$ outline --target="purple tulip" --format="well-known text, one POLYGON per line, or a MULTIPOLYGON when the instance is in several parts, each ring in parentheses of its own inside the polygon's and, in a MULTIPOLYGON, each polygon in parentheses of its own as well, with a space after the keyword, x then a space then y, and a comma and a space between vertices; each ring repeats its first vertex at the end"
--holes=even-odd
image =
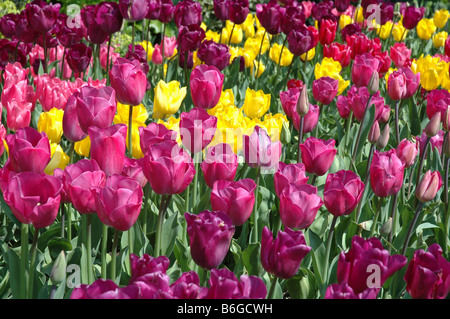
POLYGON ((86 5, 81 10, 81 19, 84 25, 86 33, 86 39, 90 42, 96 44, 101 44, 106 41, 109 34, 104 31, 97 22, 96 15, 98 5, 86 5))
POLYGON ((61 6, 60 4, 56 4, 48 3, 43 0, 35 0, 30 3, 26 4, 25 8, 25 12, 26 16, 28 22, 35 32, 44 33, 50 30, 55 24, 57 19, 57 15, 61 6))
POLYGON ((247 0, 229 0, 228 7, 229 8, 228 15, 228 19, 232 22, 236 24, 242 24, 246 19, 249 13, 249 1, 247 0))
POLYGON ((188 0, 182 0, 176 4, 174 11, 174 17, 173 19, 178 29, 182 26, 188 26, 192 24, 201 25, 202 21, 202 9, 200 3, 196 1, 188 0))
POLYGON ((69 16, 60 13, 56 30, 56 37, 58 41, 64 48, 68 49, 75 44, 80 43, 83 37, 83 29, 75 27, 71 28, 67 26, 66 22, 69 16))
POLYGON ((101 29, 106 33, 110 35, 116 32, 120 31, 123 23, 123 17, 118 3, 110 1, 105 1, 100 3, 99 2, 96 12, 96 22, 101 29))
POLYGON ((136 281, 140 277, 150 273, 161 272, 166 273, 168 268, 170 264, 170 260, 165 256, 153 257, 147 254, 143 254, 143 256, 139 257, 132 253, 130 255, 130 259, 131 277, 129 281, 130 284, 136 281))
POLYGON ((328 286, 325 295, 325 299, 376 299, 378 294, 379 290, 375 288, 369 288, 358 294, 356 294, 353 290, 348 284, 347 282, 344 282, 340 284, 335 283, 328 286))
POLYGON ((313 81, 312 87, 313 95, 314 99, 318 102, 324 105, 329 105, 334 99, 338 92, 338 87, 339 81, 330 77, 326 76, 313 81))
POLYGON ((422 19, 425 13, 425 7, 418 8, 412 5, 406 8, 403 17, 403 25, 406 29, 411 30, 415 28, 420 20, 422 19))
POLYGON ((98 279, 90 285, 84 284, 79 285, 73 290, 71 294, 70 299, 138 299, 140 294, 139 287, 131 285, 123 287, 119 287, 114 281, 107 279, 98 279))
POLYGON ((163 23, 169 23, 173 18, 175 6, 173 4, 172 0, 161 0, 160 14, 159 15, 158 20, 163 23))
POLYGON ((143 168, 140 165, 138 160, 136 159, 132 159, 126 156, 125 155, 123 169, 121 174, 124 176, 131 178, 137 181, 142 188, 143 188, 147 185, 148 181, 143 172, 143 168))
POLYGON ((92 53, 92 49, 84 44, 85 43, 80 42, 72 45, 67 51, 66 60, 69 66, 73 72, 80 73, 85 72, 89 65, 91 61, 92 53))
POLYGON ((210 189, 212 189, 215 181, 222 180, 230 181, 234 180, 236 174, 237 168, 239 164, 237 155, 233 152, 231 146, 225 143, 220 143, 213 147, 207 148, 207 154, 205 158, 200 165, 206 183, 210 189))
POLYGON ((203 64, 199 65, 192 70, 190 78, 190 88, 192 99, 194 106, 204 109, 210 109, 216 106, 219 100, 222 91, 224 78, 224 74, 219 71, 215 66, 203 64))
POLYGON ((305 27, 302 27, 298 29, 292 29, 290 33, 289 33, 287 37, 288 47, 289 51, 296 56, 300 56, 306 53, 314 47, 314 34, 309 30, 305 27))
POLYGON ((267 3, 261 4, 256 4, 256 15, 261 24, 266 30, 269 34, 273 35, 277 34, 281 32, 281 25, 286 9, 280 6, 276 0, 271 0, 267 3))
POLYGON ((379 60, 374 57, 369 53, 365 53, 356 56, 352 68, 352 80, 353 84, 357 87, 367 87, 372 76, 373 72, 377 72, 379 65, 379 60))
POLYGON ((15 35, 16 23, 19 17, 15 14, 14 13, 10 13, 5 15, 0 18, 0 33, 2 33, 5 38, 12 39, 15 35))
POLYGON ((197 52, 198 58, 206 64, 212 66, 214 66, 221 71, 229 65, 230 61, 231 54, 230 54, 228 46, 224 44, 220 44, 211 40, 204 40, 201 44, 197 52))
POLYGON ((171 283, 170 287, 171 297, 175 299, 201 299, 205 298, 208 292, 208 287, 200 287, 200 279, 197 273, 193 271, 184 272, 172 285, 171 283))
POLYGON ((178 40, 178 47, 180 51, 180 58, 185 58, 185 52, 191 52, 196 51, 200 46, 205 37, 205 32, 199 25, 194 24, 187 26, 181 26, 179 30, 178 37, 177 42, 178 40))
POLYGON ((213 8, 215 15, 218 20, 224 21, 228 20, 229 14, 229 0, 214 0, 213 7, 213 8))
POLYGON ((287 36, 293 30, 297 30, 303 27, 306 19, 305 17, 305 13, 303 7, 304 6, 296 6, 290 5, 286 7, 285 13, 282 18, 281 25, 281 31, 287 36))
POLYGON ((119 8, 122 15, 124 19, 130 21, 134 22, 143 20, 146 16, 149 9, 149 5, 147 0, 120 0, 119 3, 119 8))

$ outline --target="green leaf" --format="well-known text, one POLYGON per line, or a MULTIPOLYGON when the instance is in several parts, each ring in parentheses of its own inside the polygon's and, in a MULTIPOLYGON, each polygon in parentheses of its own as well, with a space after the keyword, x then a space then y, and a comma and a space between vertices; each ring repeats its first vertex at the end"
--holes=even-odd
POLYGON ((296 276, 291 278, 286 281, 286 286, 292 299, 312 299, 316 298, 317 294, 316 279, 314 273, 307 269, 303 269, 301 268, 296 276))
POLYGON ((357 149, 356 150, 356 157, 354 158, 358 158, 358 157, 361 152, 361 151, 366 144, 368 136, 370 129, 374 122, 375 116, 375 109, 374 105, 371 105, 367 115, 366 115, 361 132, 360 141, 357 149))
POLYGON ((5 243, 2 245, 2 249, 6 255, 5 258, 9 272, 10 280, 9 280, 12 296, 15 299, 20 298, 20 283, 21 279, 20 266, 20 259, 16 252, 8 247, 5 243))
POLYGON ((264 270, 261 263, 260 251, 260 247, 261 247, 260 243, 252 243, 248 245, 248 246, 242 253, 242 260, 244 265, 247 270, 249 275, 261 276, 264 271, 264 270))
POLYGON ((177 218, 178 214, 176 213, 172 213, 169 217, 169 218, 164 221, 162 235, 162 241, 161 245, 162 255, 164 255, 168 257, 169 258, 172 253, 175 244, 175 240, 178 233, 179 227, 178 220, 177 218))
POLYGON ((59 237, 56 237, 49 240, 47 245, 49 249, 52 259, 56 259, 60 253, 62 251, 63 251, 67 252, 72 250, 73 249, 72 245, 68 239, 59 237))

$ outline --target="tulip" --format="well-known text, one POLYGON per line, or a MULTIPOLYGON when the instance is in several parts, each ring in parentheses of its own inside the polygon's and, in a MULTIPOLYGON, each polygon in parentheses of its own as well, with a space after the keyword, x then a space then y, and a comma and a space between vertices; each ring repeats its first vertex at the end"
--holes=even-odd
POLYGON ((245 98, 243 108, 245 114, 251 118, 260 118, 269 110, 270 106, 270 97, 271 97, 270 93, 266 94, 261 90, 256 91, 248 87, 246 90, 245 98))
POLYGON ((288 187, 292 184, 298 185, 307 184, 309 177, 306 176, 305 167, 303 163, 297 163, 287 164, 283 162, 280 162, 277 172, 275 172, 274 177, 274 186, 276 195, 279 197, 281 196, 283 190, 288 187))
MULTIPOLYGON (((445 134, 443 130, 439 130, 437 134, 435 136, 431 137, 429 142, 430 144, 430 148, 432 148, 433 152, 435 147, 438 151, 440 155, 441 154, 443 146, 444 138, 444 134, 445 134)), ((416 140, 419 144, 420 155, 425 153, 424 157, 425 155, 426 157, 426 152, 425 148, 427 139, 428 139, 427 134, 423 131, 421 136, 416 136, 416 140)))
POLYGON ((115 174, 119 174, 122 172, 123 168, 126 146, 127 126, 124 124, 116 124, 106 128, 89 127, 88 133, 91 141, 91 158, 97 162, 100 168, 105 172, 106 176, 110 176, 115 174))
POLYGON ((147 14, 149 7, 148 1, 144 0, 120 0, 119 3, 119 9, 124 19, 128 20, 133 22, 143 20, 147 14))
POLYGON ((280 99, 281 105, 285 114, 286 114, 288 118, 293 118, 294 112, 296 112, 296 105, 297 105, 300 94, 301 91, 296 87, 293 88, 290 88, 289 87, 287 91, 281 91, 279 97, 280 95, 280 99))
POLYGON ((447 110, 448 105, 450 105, 450 93, 444 89, 438 90, 439 89, 431 91, 426 97, 427 102, 426 111, 427 116, 430 120, 437 113, 441 113, 441 119, 445 119, 445 113, 447 110))
POLYGON ((392 149, 384 153, 375 150, 370 168, 370 181, 371 187, 376 196, 381 197, 386 197, 397 194, 401 187, 402 187, 404 174, 405 165, 396 154, 396 149, 392 149))
POLYGON ((85 86, 79 89, 79 93, 76 97, 76 106, 77 114, 80 126, 83 132, 88 133, 89 127, 94 126, 101 128, 109 127, 112 123, 117 107, 117 103, 115 97, 115 91, 110 87, 102 87, 98 89, 90 86, 85 86))
POLYGON ((314 35, 312 31, 304 27, 297 30, 293 29, 287 36, 288 46, 289 51, 296 56, 300 56, 306 53, 315 47, 314 42, 314 35))
POLYGON ((323 201, 317 194, 317 188, 309 184, 297 185, 291 183, 289 186, 284 188, 279 198, 280 200, 280 204, 279 211, 281 220, 284 226, 293 229, 305 229, 311 225, 315 218, 319 209, 323 205, 323 201))
POLYGON ((436 49, 440 48, 445 46, 446 39, 448 38, 448 33, 444 31, 440 31, 442 32, 435 33, 432 38, 433 44, 436 49))
POLYGON ((279 278, 288 279, 296 275, 302 261, 312 248, 307 246, 305 238, 302 231, 296 231, 286 228, 285 231, 279 231, 275 239, 273 238, 273 234, 266 225, 262 230, 261 251, 261 262, 264 269, 269 273, 279 278))
POLYGON ((201 44, 197 52, 198 58, 206 64, 212 66, 214 66, 221 71, 229 65, 230 61, 231 54, 230 54, 228 46, 224 44, 220 44, 215 42, 211 40, 204 40, 201 44))
POLYGON ((293 30, 297 30, 303 26, 305 22, 306 19, 304 6, 286 6, 285 14, 282 18, 281 25, 281 31, 287 36, 293 30))
POLYGON ((360 87, 352 86, 347 94, 347 98, 348 104, 352 111, 355 117, 358 121, 362 121, 364 116, 365 110, 368 104, 370 108, 373 104, 375 107, 375 120, 378 121, 385 122, 386 112, 388 116, 390 112, 390 106, 386 105, 383 96, 382 98, 379 91, 374 94, 370 97, 370 93, 366 87, 360 87), (369 98, 370 98, 370 102, 368 103, 369 98))
POLYGON ((15 35, 16 23, 19 17, 15 14, 13 13, 9 13, 7 14, 6 14, 0 18, 0 33, 2 33, 5 38, 7 38, 11 39, 15 35))
POLYGON ((123 18, 122 14, 120 10, 120 6, 118 3, 105 1, 98 4, 96 12, 96 16, 95 16, 97 24, 105 33, 111 35, 117 32, 121 29, 123 22, 123 18))
POLYGON ((256 15, 258 19, 261 24, 269 34, 273 35, 277 34, 281 32, 281 25, 283 17, 285 12, 285 8, 281 7, 276 0, 272 0, 267 3, 263 4, 256 4, 256 15))
POLYGON ((44 170, 45 173, 49 175, 54 175, 54 172, 57 168, 62 170, 63 169, 69 164, 70 158, 64 152, 62 148, 59 144, 52 143, 51 146, 51 157, 52 157, 50 161, 47 165, 44 170))
POLYGON ((142 188, 143 188, 147 185, 148 181, 143 172, 143 169, 139 163, 139 159, 132 159, 128 157, 125 157, 124 161, 123 170, 122 169, 121 175, 131 178, 137 181, 141 187, 142 188))
POLYGON ((18 101, 14 99, 14 100, 6 102, 5 106, 7 115, 7 127, 13 131, 17 131, 22 128, 25 128, 29 126, 31 121, 31 110, 32 106, 31 103, 23 101, 18 101))
POLYGON ((131 285, 130 286, 120 287, 112 280, 106 279, 98 279, 90 285, 82 284, 76 287, 72 292, 69 299, 137 299, 140 294, 139 287, 131 285))
POLYGON ((414 74, 412 70, 407 67, 403 67, 398 70, 401 72, 405 75, 407 91, 403 98, 406 99, 412 97, 416 92, 420 84, 420 73, 414 74))
POLYGON ((173 19, 178 29, 182 26, 188 26, 192 24, 200 25, 202 22, 202 9, 200 3, 195 1, 189 0, 183 0, 178 2, 174 10, 174 17, 173 19))
POLYGON ((228 19, 235 24, 241 24, 246 20, 247 16, 249 13, 249 1, 247 0, 229 0, 228 7, 228 19))
POLYGON ((301 158, 307 172, 320 176, 324 175, 330 168, 335 156, 337 152, 335 145, 335 140, 332 139, 328 140, 322 140, 315 137, 309 137, 299 146, 301 151, 301 158))
POLYGON ((26 19, 35 32, 43 33, 48 31, 55 25, 57 18, 57 14, 59 11, 61 5, 57 3, 57 4, 48 3, 42 0, 35 0, 26 5, 25 8, 26 19))
POLYGON ((186 26, 181 26, 179 30, 177 41, 178 41, 178 47, 180 51, 180 58, 182 55, 184 59, 187 52, 193 52, 197 50, 200 46, 202 42, 205 38, 205 32, 200 26, 196 24, 186 26))
POLYGON ((432 172, 429 169, 423 176, 418 185, 416 189, 415 194, 419 201, 423 202, 427 202, 433 200, 436 196, 436 194, 441 187, 442 187, 443 183, 441 175, 438 171, 432 172))
POLYGON ((163 124, 156 123, 152 122, 146 127, 139 127, 140 142, 140 146, 143 153, 146 154, 151 146, 154 144, 160 143, 167 140, 171 140, 175 141, 177 137, 177 133, 175 131, 167 129, 163 124))
POLYGON ((194 68, 191 73, 190 80, 190 88, 192 99, 194 106, 205 109, 210 109, 217 105, 218 101, 219 101, 223 86, 224 76, 216 67, 202 64, 194 68))
POLYGON ((358 236, 353 236, 351 246, 348 252, 341 252, 339 256, 337 267, 337 277, 338 283, 342 283, 347 282, 349 286, 353 289, 354 293, 358 294, 370 288, 379 290, 386 280, 397 271, 406 265, 407 261, 406 257, 402 255, 390 255, 388 251, 383 247, 379 239, 373 237, 368 239, 364 239, 358 236), (371 282, 374 272, 380 276, 375 282, 371 282))
POLYGON ((347 97, 345 96, 340 95, 337 99, 336 104, 338 111, 339 115, 344 119, 345 119, 349 118, 351 110, 350 106, 349 105, 349 101, 347 97))
POLYGON ((98 218, 106 225, 112 227, 120 231, 125 231, 131 228, 136 222, 140 212, 143 200, 143 192, 141 187, 137 181, 127 177, 119 175, 111 175, 107 179, 104 187, 97 192, 96 197, 96 203, 98 218))
POLYGON ((344 282, 340 284, 332 284, 328 286, 325 294, 325 299, 376 299, 378 294, 379 290, 375 288, 369 288, 358 294, 356 294, 353 290, 348 284, 347 282, 344 282))
POLYGON ((169 23, 173 18, 174 11, 175 7, 173 4, 172 0, 161 0, 160 14, 159 15, 157 19, 161 22, 164 23, 169 23))
POLYGON ((106 181, 106 176, 95 160, 83 159, 75 163, 67 166, 64 171, 63 180, 64 187, 75 209, 81 214, 95 213, 97 211, 96 204, 96 194, 95 187, 104 188, 106 181))
POLYGON ((338 61, 339 61, 340 65, 344 68, 350 64, 351 58, 351 49, 348 45, 339 43, 338 42, 334 42, 332 43, 324 46, 324 52, 323 50, 324 57, 332 58, 333 60, 338 61))
POLYGON ((260 126, 255 126, 253 131, 251 135, 243 135, 243 149, 245 162, 251 167, 270 169, 277 166, 281 155, 281 142, 277 141, 276 142, 272 142, 266 131, 259 127, 260 126))
POLYGON ((357 206, 360 200, 364 190, 364 184, 361 180, 358 175, 351 171, 340 170, 337 173, 328 175, 325 183, 323 197, 325 206, 330 213, 335 216, 349 215, 357 206))
POLYGON ((418 23, 416 27, 417 34, 421 40, 429 40, 434 33, 435 33, 437 28, 434 24, 433 19, 421 19, 418 23))
POLYGON ((397 101, 398 101, 404 98, 404 97, 407 93, 407 89, 406 76, 400 71, 395 71, 389 75, 387 89, 388 94, 392 100, 397 101))
POLYGON ((403 139, 398 145, 396 151, 397 155, 402 162, 405 163, 405 168, 407 168, 413 165, 417 156, 419 149, 418 151, 419 143, 417 142, 413 142, 406 139, 403 139))
POLYGON ((391 59, 394 63, 397 68, 405 67, 410 60, 412 51, 402 42, 396 42, 390 49, 390 55, 391 59))
POLYGON ((242 179, 235 182, 233 181, 219 180, 214 183, 211 194, 211 206, 214 211, 224 211, 231 219, 234 226, 241 226, 246 222, 250 216, 253 210, 255 202, 255 195, 256 183, 251 179, 242 179))
POLYGON ((330 77, 322 77, 313 81, 312 88, 314 99, 320 103, 324 105, 329 105, 334 99, 338 92, 338 87, 339 81, 330 77))
POLYGON ((214 13, 217 19, 223 21, 224 21, 228 20, 229 12, 229 1, 227 0, 214 0, 213 3, 213 7, 214 13))
POLYGON ((323 19, 320 23, 319 32, 319 40, 320 42, 323 46, 328 45, 334 42, 337 28, 337 22, 332 20, 327 19, 323 19))
POLYGON ((209 188, 212 189, 215 182, 220 180, 231 181, 235 178, 236 173, 238 165, 238 159, 237 155, 233 152, 230 145, 224 143, 220 143, 213 147, 207 147, 207 154, 205 158, 200 165, 206 183, 209 188))
POLYGON ((70 97, 71 93, 67 82, 54 77, 53 78, 46 74, 41 76, 40 75, 36 77, 35 82, 36 89, 35 96, 40 103, 44 112, 48 112, 53 108, 64 110, 68 98, 70 97))
POLYGON ((60 110, 56 108, 52 108, 49 112, 42 112, 40 116, 38 121, 37 128, 39 132, 45 132, 50 142, 56 143, 58 144, 61 140, 63 132, 63 127, 62 123, 64 111, 60 110))
MULTIPOLYGON (((147 57, 147 53, 143 47, 144 46, 138 45, 140 44, 134 45, 134 46, 131 43, 128 47, 128 50, 124 58, 127 59, 133 64, 137 66, 140 66, 141 71, 146 75, 149 71, 149 67, 147 57)), ((153 55, 157 51, 156 48, 158 46, 158 50, 160 55, 161 55, 161 53, 159 49, 159 45, 156 45, 155 44, 155 48, 153 51, 153 55)), ((117 63, 117 59, 116 58, 113 65, 117 63)))
POLYGON ((231 218, 226 213, 219 211, 210 211, 206 210, 196 214, 184 213, 187 224, 187 231, 189 238, 191 254, 192 258, 196 264, 205 269, 210 270, 217 267, 221 264, 229 250, 230 244, 235 231, 235 226, 233 226, 231 218))
POLYGON ((156 119, 166 118, 176 113, 179 109, 184 98, 186 94, 186 87, 180 88, 180 83, 177 81, 172 81, 168 83, 160 80, 157 85, 154 89, 154 99, 153 118, 156 119))
POLYGON ((437 10, 434 12, 433 21, 437 28, 444 28, 450 16, 450 15, 449 11, 444 9, 439 9, 441 10, 437 10))
POLYGON ((421 249, 416 250, 412 259, 409 263, 405 274, 404 279, 407 283, 406 290, 411 297, 415 299, 445 299, 450 291, 450 263, 442 256, 443 252, 441 247, 437 243, 429 245, 427 253, 425 250, 421 249))
POLYGON ((153 257, 147 254, 143 254, 143 256, 139 257, 135 254, 130 254, 130 259, 131 277, 129 283, 130 284, 134 282, 139 278, 148 274, 159 272, 166 273, 170 263, 169 259, 165 256, 153 257))
POLYGON ((378 71, 379 61, 370 54, 364 54, 356 56, 352 68, 352 80, 354 84, 358 87, 366 86, 367 87, 371 78, 373 73, 378 71))
POLYGON ((217 117, 209 115, 204 109, 197 107, 188 112, 183 112, 180 116, 180 132, 182 143, 192 155, 201 151, 210 143, 214 136, 217 125, 217 117))
POLYGON ((423 17, 425 13, 425 9, 424 7, 420 8, 416 8, 416 7, 411 5, 407 7, 404 13, 403 18, 403 25, 407 30, 411 30, 415 28, 423 17))
POLYGON ((76 92, 69 97, 67 101, 63 115, 62 122, 62 127, 64 135, 69 141, 73 142, 77 142, 83 140, 88 135, 81 128, 77 113, 77 97, 80 93, 76 92))
POLYGON ((177 142, 173 141, 165 141, 161 143, 152 145, 149 149, 144 157, 140 161, 145 176, 148 180, 155 193, 163 195, 179 194, 183 192, 192 181, 196 172, 194 166, 191 156, 183 149, 178 146, 177 142))
POLYGON ((40 133, 35 129, 31 127, 27 127, 16 130, 18 131, 14 134, 10 134, 6 136, 6 141, 8 149, 11 166, 15 172, 22 172, 29 171, 37 173, 42 173, 47 165, 51 158, 51 153, 49 139, 45 133, 40 133))
POLYGON ((134 106, 141 104, 147 89, 147 79, 145 74, 142 70, 138 61, 134 60, 132 61, 122 58, 118 58, 109 72, 110 79, 112 88, 115 89, 117 101, 123 104, 134 106))

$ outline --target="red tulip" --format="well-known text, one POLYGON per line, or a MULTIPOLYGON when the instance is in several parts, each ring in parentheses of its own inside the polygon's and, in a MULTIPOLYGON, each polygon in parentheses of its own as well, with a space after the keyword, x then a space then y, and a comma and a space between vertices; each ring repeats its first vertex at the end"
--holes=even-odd
POLYGON ((322 140, 315 137, 308 137, 304 143, 300 144, 300 148, 302 161, 305 166, 307 172, 321 176, 325 174, 330 168, 335 156, 337 152, 335 145, 335 140, 332 139, 328 140, 322 140))
POLYGON ((382 153, 378 151, 375 151, 370 168, 370 181, 371 187, 376 196, 381 197, 387 197, 396 194, 400 189, 402 187, 404 174, 405 165, 396 154, 396 149, 392 149, 382 153))
POLYGON ((324 57, 332 58, 333 60, 337 61, 341 64, 342 68, 344 68, 350 64, 351 58, 351 49, 348 45, 339 43, 337 42, 333 42, 328 45, 324 45, 324 52, 323 50, 324 57))
POLYGON ((71 91, 70 90, 67 82, 55 77, 51 77, 46 74, 44 75, 39 75, 35 78, 36 92, 36 97, 42 107, 43 111, 49 111, 53 108, 61 109, 64 110, 68 99, 71 95, 71 91))
POLYGON ((329 19, 324 19, 320 21, 319 28, 319 40, 320 42, 323 46, 328 45, 334 42, 337 28, 337 22, 329 19))

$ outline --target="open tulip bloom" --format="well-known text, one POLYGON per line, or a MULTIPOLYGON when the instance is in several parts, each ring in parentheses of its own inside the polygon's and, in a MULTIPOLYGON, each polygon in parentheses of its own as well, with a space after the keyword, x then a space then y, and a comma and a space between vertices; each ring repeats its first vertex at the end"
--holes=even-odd
MULTIPOLYGON (((205 1, 183 0, 79 0, 76 7, 59 0, 0 1, 0 191, 4 202, 0 202, 0 299, 449 299, 450 287, 450 11, 447 1, 363 1, 221 0, 205 1)), ((228 313, 250 312, 250 304, 237 303, 228 313)), ((183 314, 207 309, 183 303, 183 314)))

